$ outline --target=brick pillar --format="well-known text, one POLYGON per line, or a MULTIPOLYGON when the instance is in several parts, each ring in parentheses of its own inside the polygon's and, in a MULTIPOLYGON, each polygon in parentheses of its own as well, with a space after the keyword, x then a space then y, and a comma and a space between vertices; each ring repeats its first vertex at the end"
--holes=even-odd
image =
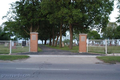
POLYGON ((30 52, 38 52, 38 33, 36 32, 30 32, 30 52))
POLYGON ((79 34, 79 53, 88 52, 86 51, 87 45, 87 34, 79 34))

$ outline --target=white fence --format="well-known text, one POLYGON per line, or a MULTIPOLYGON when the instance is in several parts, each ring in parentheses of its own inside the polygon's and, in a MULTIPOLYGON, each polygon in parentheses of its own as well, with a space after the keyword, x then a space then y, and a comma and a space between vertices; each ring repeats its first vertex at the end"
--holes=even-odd
POLYGON ((96 53, 108 54, 115 53, 120 53, 120 39, 107 39, 109 40, 105 39, 107 40, 87 40, 87 52, 96 53))
POLYGON ((30 50, 30 41, 23 41, 21 42, 17 41, 13 41, 9 40, 11 41, 0 40, 0 54, 7 54, 16 53, 29 52, 30 50))

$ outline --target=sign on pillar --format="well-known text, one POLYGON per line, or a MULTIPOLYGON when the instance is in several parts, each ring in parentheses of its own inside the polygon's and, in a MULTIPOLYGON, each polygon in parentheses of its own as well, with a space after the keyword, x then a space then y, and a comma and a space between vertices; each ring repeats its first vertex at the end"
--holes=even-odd
POLYGON ((36 32, 30 32, 30 52, 38 52, 38 33, 36 32))
POLYGON ((86 50, 87 46, 87 34, 79 34, 79 53, 82 53, 87 52, 87 48, 86 50))

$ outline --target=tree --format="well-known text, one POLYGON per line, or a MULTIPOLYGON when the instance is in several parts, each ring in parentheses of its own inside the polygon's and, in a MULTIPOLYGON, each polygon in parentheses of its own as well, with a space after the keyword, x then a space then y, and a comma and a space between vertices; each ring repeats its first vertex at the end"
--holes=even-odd
MULTIPOLYGON (((44 31, 48 31, 49 35, 50 42, 52 38, 54 44, 54 40, 59 34, 60 38, 60 46, 61 48, 62 36, 65 32, 65 31, 69 29, 70 33, 70 44, 69 48, 72 49, 73 37, 73 33, 80 32, 85 32, 89 31, 89 27, 94 27, 91 25, 101 25, 98 27, 105 28, 108 21, 108 18, 110 13, 113 9, 113 4, 114 0, 71 0, 73 1, 69 0, 20 0, 15 3, 14 9, 13 11, 16 15, 16 17, 13 16, 15 21, 17 22, 15 23, 20 25, 19 26, 15 26, 19 29, 20 29, 28 34, 33 31, 37 31, 39 30, 39 33, 42 35, 44 31), (43 24, 44 21, 48 21, 46 26, 45 24, 43 24), (39 29, 43 29, 41 28, 45 29, 42 31, 39 29), (47 30, 45 30, 46 27, 47 30), (48 26, 48 30, 47 28, 48 26)), ((42 37, 47 37, 48 40, 48 36, 44 36, 42 37)), ((20 35, 23 33, 19 33, 20 35)))
POLYGON ((108 27, 104 30, 103 34, 103 38, 108 39, 114 39, 115 37, 115 35, 116 29, 113 29, 112 27, 108 27))
MULTIPOLYGON (((117 7, 119 11, 120 14, 120 1, 120 0, 118 0, 117 7)), ((120 15, 117 17, 117 22, 120 23, 120 15)))
POLYGON ((115 39, 116 33, 117 24, 115 23, 109 22, 107 26, 103 32, 103 38, 110 39, 115 39))
POLYGON ((0 40, 10 40, 10 35, 9 34, 4 32, 2 29, 2 27, 0 27, 0 40))
POLYGON ((120 27, 119 25, 116 29, 115 38, 116 39, 120 39, 120 27))
POLYGON ((99 35, 97 31, 90 31, 87 36, 89 40, 90 39, 100 39, 100 33, 99 35))
MULTIPOLYGON (((15 21, 13 22, 20 25, 17 25, 17 29, 23 30, 21 31, 24 32, 22 31, 26 32, 26 34, 30 35, 30 32, 37 32, 40 26, 39 22, 40 22, 41 15, 40 6, 40 1, 38 0, 19 0, 21 1, 16 1, 16 3, 12 4, 11 3, 12 7, 11 10, 12 8, 12 13, 16 14, 15 15, 10 17, 12 17, 12 20, 7 21, 10 22, 12 22, 15 21)), ((14 29, 14 26, 11 27, 14 29)))

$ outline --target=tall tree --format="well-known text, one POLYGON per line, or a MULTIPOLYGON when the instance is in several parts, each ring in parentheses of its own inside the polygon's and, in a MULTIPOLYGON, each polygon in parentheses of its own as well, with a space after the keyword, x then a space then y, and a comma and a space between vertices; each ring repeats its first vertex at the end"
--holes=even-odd
POLYGON ((100 39, 100 33, 99 35, 97 31, 90 31, 87 36, 89 40, 90 39, 100 39))
MULTIPOLYGON (((120 1, 120 0, 118 0, 117 7, 119 11, 120 14, 120 1)), ((117 22, 120 23, 120 15, 117 17, 117 22)))

